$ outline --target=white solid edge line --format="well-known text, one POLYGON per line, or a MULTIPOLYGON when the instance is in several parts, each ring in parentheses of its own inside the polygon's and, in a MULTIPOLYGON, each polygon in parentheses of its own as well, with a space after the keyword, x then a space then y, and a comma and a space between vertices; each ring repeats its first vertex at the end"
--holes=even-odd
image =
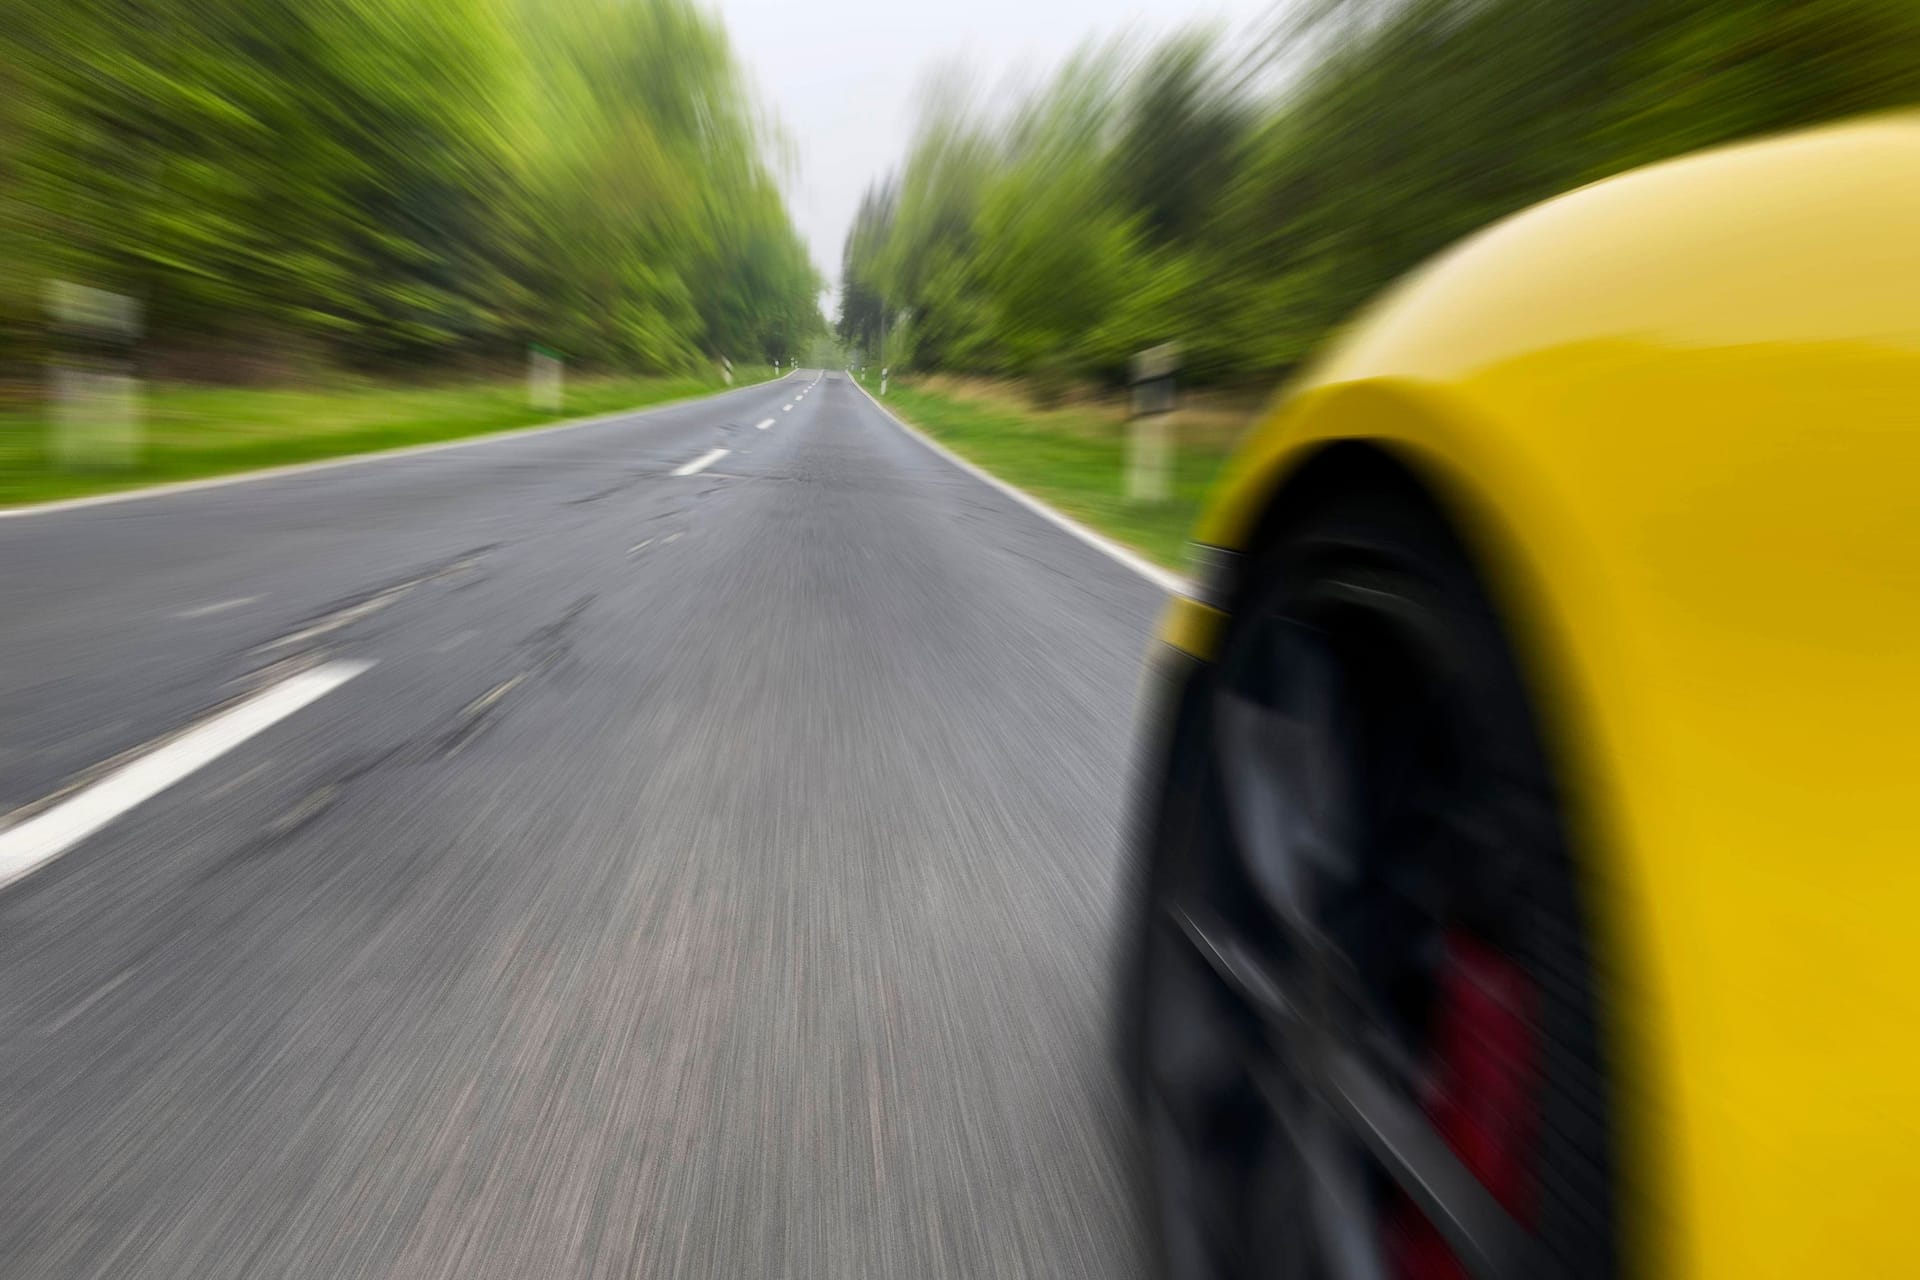
POLYGON ((1022 490, 995 476, 955 453, 920 430, 895 416, 862 385, 855 383, 859 390, 890 421, 946 460, 1014 500, 1069 534, 1097 550, 1170 594, 1191 595, 1194 587, 1187 578, 1151 563, 1129 549, 1090 529, 1022 490))
POLYGON ((28 505, 0 506, 0 520, 55 513, 154 498, 159 498, 406 457, 484 445, 542 434, 594 426, 626 418, 639 418, 706 399, 752 389, 779 379, 773 379, 602 414, 383 450, 377 450, 312 461, 28 505))
POLYGON ((756 424, 756 429, 764 430, 770 427, 776 421, 770 417, 756 424))
POLYGON ((335 661, 301 672, 218 714, 159 747, 122 766, 63 801, 0 834, 0 887, 46 864, 132 808, 149 799, 284 718, 366 671, 373 662, 335 661))
POLYGON ((671 475, 678 477, 687 476, 699 473, 730 452, 729 448, 717 447, 672 471, 671 475))

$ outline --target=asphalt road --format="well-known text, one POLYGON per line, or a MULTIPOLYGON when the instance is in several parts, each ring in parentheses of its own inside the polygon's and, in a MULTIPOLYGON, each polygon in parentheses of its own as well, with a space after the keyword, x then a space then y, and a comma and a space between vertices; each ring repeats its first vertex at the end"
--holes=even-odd
POLYGON ((1127 1277, 1139 1266, 1104 1010, 1135 692, 1160 590, 946 462, 891 424, 842 375, 809 373, 598 425, 126 503, 0 521, 0 807, 24 822, 89 802, 139 749, 187 750, 193 727, 305 673, 363 670, 115 817, 0 893, 0 1277, 983 1277, 1127 1277))

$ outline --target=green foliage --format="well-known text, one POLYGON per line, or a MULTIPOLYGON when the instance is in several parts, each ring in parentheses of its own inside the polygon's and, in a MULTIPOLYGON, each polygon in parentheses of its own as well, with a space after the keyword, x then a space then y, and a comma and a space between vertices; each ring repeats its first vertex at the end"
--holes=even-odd
POLYGON ((0 358, 29 349, 46 280, 66 277, 140 298, 153 348, 309 355, 368 366, 511 354, 536 339, 579 361, 632 369, 689 371, 707 355, 786 356, 820 329, 816 279, 765 159, 771 147, 720 28, 688 0, 264 0, 78 0, 56 5, 0 0, 0 358))
POLYGON ((1700 147, 1920 100, 1920 6, 1909 0, 1325 0, 1283 8, 1257 58, 1190 31, 1138 53, 1106 48, 1077 58, 1048 85, 996 116, 949 89, 933 101, 901 172, 870 194, 845 248, 840 336, 870 351, 884 315, 895 366, 1034 375, 1044 384, 1082 375, 1119 377, 1131 352, 1165 340, 1181 343, 1189 379, 1271 378, 1301 361, 1376 291, 1446 245, 1498 218, 1581 183, 1700 147))

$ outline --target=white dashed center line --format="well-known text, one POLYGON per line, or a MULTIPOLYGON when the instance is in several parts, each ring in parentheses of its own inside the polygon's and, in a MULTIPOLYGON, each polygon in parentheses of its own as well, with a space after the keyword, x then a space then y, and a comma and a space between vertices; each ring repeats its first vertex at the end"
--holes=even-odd
POLYGON ((33 817, 0 832, 0 886, 10 882, 47 863, 136 806, 149 799, 288 716, 363 673, 372 662, 335 661, 298 673, 223 711, 122 766, 33 817))
POLYGON ((756 428, 762 430, 769 428, 776 421, 771 417, 756 424, 756 428))
POLYGON ((732 451, 719 446, 674 470, 671 474, 678 477, 690 476, 701 472, 732 451))

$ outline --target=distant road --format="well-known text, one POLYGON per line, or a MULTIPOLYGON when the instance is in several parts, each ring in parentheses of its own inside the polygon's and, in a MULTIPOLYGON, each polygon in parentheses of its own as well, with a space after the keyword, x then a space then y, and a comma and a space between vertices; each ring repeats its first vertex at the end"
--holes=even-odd
POLYGON ((0 966, 0 1275, 24 1277, 711 1277, 742 1280, 1020 1276, 1114 1278, 1136 1274, 1138 1245, 1117 1165, 1122 1124, 1106 1050, 1106 971, 1133 706, 1159 589, 943 460, 890 424, 842 374, 810 373, 597 425, 0 523, 0 811, 30 805, 1 840, 0 966))

